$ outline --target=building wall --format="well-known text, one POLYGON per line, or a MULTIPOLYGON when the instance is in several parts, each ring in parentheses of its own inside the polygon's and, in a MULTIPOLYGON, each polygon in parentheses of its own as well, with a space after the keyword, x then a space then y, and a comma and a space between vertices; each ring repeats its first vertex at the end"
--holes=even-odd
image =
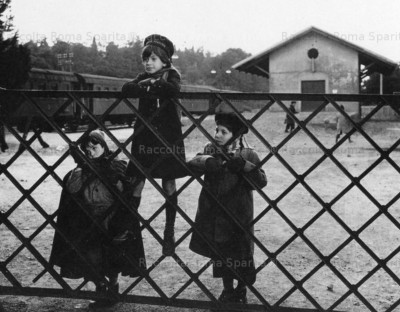
MULTIPOLYGON (((325 80, 325 93, 352 94, 359 94, 359 74, 358 53, 355 51, 335 41, 326 38, 318 34, 311 33, 284 46, 270 54, 269 66, 270 72, 269 87, 271 93, 301 93, 301 82, 307 80, 325 80), (319 53, 318 57, 314 60, 314 70, 313 72, 312 62, 307 53, 310 48, 316 48, 319 53)), ((343 103, 348 111, 358 111, 358 103, 348 103, 343 103)), ((298 110, 301 110, 301 103, 297 103, 298 110)))

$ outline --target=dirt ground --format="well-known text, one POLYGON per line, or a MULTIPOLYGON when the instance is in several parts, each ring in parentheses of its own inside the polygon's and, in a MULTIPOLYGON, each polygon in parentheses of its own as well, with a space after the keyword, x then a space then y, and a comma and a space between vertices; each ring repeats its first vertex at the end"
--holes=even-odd
MULTIPOLYGON (((350 237, 339 223, 343 221, 351 231, 357 231, 358 236, 365 244, 360 244, 353 240, 333 256, 331 264, 350 284, 357 284, 373 269, 375 273, 358 286, 359 295, 366 299, 376 311, 385 311, 400 298, 400 287, 387 271, 392 272, 396 276, 400 276, 400 254, 391 254, 400 244, 400 231, 386 215, 379 215, 377 206, 391 204, 388 208, 389 217, 397 223, 400 216, 400 202, 391 200, 400 192, 400 173, 386 160, 379 163, 360 182, 360 187, 347 188, 351 182, 347 174, 358 177, 381 156, 368 141, 359 133, 352 136, 352 143, 345 141, 333 154, 337 163, 328 158, 304 177, 304 185, 298 184, 288 192, 286 191, 296 180, 285 165, 290 166, 297 174, 305 174, 312 165, 323 156, 323 152, 304 131, 300 131, 279 150, 279 157, 271 157, 263 167, 268 177, 268 184, 264 189, 265 195, 276 203, 276 209, 271 209, 260 194, 255 193, 255 216, 268 209, 255 225, 255 237, 272 253, 278 252, 276 262, 269 262, 259 273, 254 287, 272 306, 292 288, 293 284, 280 268, 296 280, 302 279, 322 261, 309 245, 315 246, 323 256, 328 256, 350 237), (376 259, 367 253, 366 248, 382 259, 389 257, 386 270, 382 269, 374 270, 377 264, 376 259), (293 237, 295 228, 304 228, 304 238, 293 237), (320 203, 332 203, 331 208, 336 219, 322 207, 320 203), (346 189, 346 193, 339 200, 334 199, 346 189), (290 243, 282 251, 280 247, 290 239, 290 243), (367 221, 374 217, 374 221, 364 227, 367 221), (319 219, 313 219, 318 213, 319 219), (341 166, 345 173, 336 166, 341 166)), ((44 268, 28 250, 22 249, 16 256, 12 253, 22 244, 4 224, 0 224, 0 261, 4 261, 13 254, 13 259, 6 267, 24 287, 60 288, 51 275, 46 274, 34 284, 33 280, 44 268)), ((3 214, 17 204, 9 219, 26 238, 32 235, 45 220, 28 199, 20 202, 21 192, 3 172, 0 176, 0 208, 3 214)), ((327 309, 339 298, 348 291, 348 287, 340 280, 328 266, 323 265, 301 284, 305 289, 323 309, 327 309)), ((0 298, 6 311, 61 311, 87 311, 89 300, 14 296, 7 295, 0 298)), ((166 258, 149 274, 166 295, 172 296, 189 278, 172 258, 166 258)), ((6 169, 23 188, 28 189, 46 172, 43 166, 26 151, 6 169)), ((284 113, 268 112, 253 124, 263 137, 275 148, 288 136, 284 131, 284 113)), ((387 149, 398 139, 400 132, 398 122, 369 122, 364 127, 364 131, 369 134, 379 147, 387 149)), ((57 209, 61 188, 50 175, 32 193, 33 199, 50 215, 57 209)), ((32 144, 33 148, 47 165, 53 165, 67 149, 67 145, 56 133, 46 133, 42 136, 50 144, 50 148, 42 149, 37 141, 32 144)), ((308 127, 312 134, 328 149, 335 144, 335 130, 323 124, 323 120, 334 114, 325 112, 318 115, 308 127)), ((163 204, 162 198, 151 184, 147 182, 139 212, 147 219, 163 204)), ((194 181, 179 197, 179 206, 194 221, 200 186, 194 181)), ((190 235, 177 248, 177 254, 194 273, 206 263, 206 259, 191 252, 188 247, 190 235)), ((45 259, 49 257, 54 230, 47 226, 32 239, 32 243, 45 259)), ((111 311, 197 311, 184 308, 166 307, 128 303, 119 303, 111 311)), ((143 233, 148 266, 152 265, 161 255, 161 246, 145 229, 143 233)), ((314 308, 313 304, 297 289, 288 296, 280 306, 303 308, 314 308)), ((186 141, 188 159, 201 150, 207 139, 196 129, 186 141)), ((351 293, 335 310, 344 311, 369 311, 368 307, 355 295, 351 293)), ((199 278, 214 296, 218 296, 222 288, 221 281, 213 278, 210 267, 199 278)), ((210 301, 199 287, 192 283, 178 298, 210 301)), ((11 160, 18 147, 17 140, 8 133, 7 138, 10 149, 5 153, 0 153, 0 161, 3 166, 11 160)), ((129 294, 146 296, 158 296, 148 282, 142 281, 129 294)), ((247 139, 262 159, 269 151, 254 134, 248 134, 247 139)), ((61 178, 75 165, 70 156, 54 171, 61 178)), ((180 238, 191 226, 179 215, 176 226, 176 239, 180 238)), ((150 223, 162 237, 165 218, 163 213, 150 223)), ((262 265, 268 258, 260 248, 255 247, 256 267, 262 265)), ((113 130, 114 135, 122 142, 132 133, 130 129, 113 130)), ((213 135, 214 124, 211 116, 202 124, 213 135)), ((395 164, 400 164, 400 152, 396 150, 389 155, 395 164)), ((135 279, 122 278, 120 282, 122 290, 126 289, 135 279)), ((250 292, 248 296, 249 303, 260 304, 259 298, 250 292)), ((10 282, 0 272, 0 286, 9 286, 10 282)), ((72 287, 80 284, 81 280, 66 280, 72 287)), ((67 134, 71 140, 76 140, 82 133, 67 134)), ((190 125, 190 120, 183 118, 184 130, 190 125)), ((307 113, 301 113, 296 116, 302 120, 307 117, 307 113)), ((252 117, 256 112, 245 112, 247 118, 252 117)), ((83 290, 93 290, 93 285, 89 284, 83 290)), ((187 179, 178 179, 178 185, 182 185, 187 179)), ((400 306, 393 309, 400 312, 400 306)))

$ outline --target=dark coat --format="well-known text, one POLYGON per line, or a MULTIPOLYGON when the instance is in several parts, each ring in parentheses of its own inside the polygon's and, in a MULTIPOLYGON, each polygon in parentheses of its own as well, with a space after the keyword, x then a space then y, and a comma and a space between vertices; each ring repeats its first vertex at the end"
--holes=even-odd
MULTIPOLYGON (((72 194, 67 189, 67 185, 71 180, 72 170, 63 179, 63 189, 61 195, 56 224, 58 229, 55 234, 49 263, 60 267, 62 276, 68 278, 85 278, 95 281, 111 273, 121 273, 132 277, 141 276, 146 268, 145 257, 139 221, 116 199, 109 208, 102 210, 101 206, 89 205, 87 195, 88 191, 95 192, 98 186, 100 194, 99 198, 104 198, 104 186, 94 174, 89 172, 90 168, 83 168, 82 174, 86 177, 82 186, 72 194), (126 229, 134 233, 128 240, 118 245, 112 242, 112 239, 126 229), (97 226, 93 220, 99 222, 101 226, 97 226), (90 189, 93 185, 97 185, 94 189, 90 189)), ((102 174, 112 183, 120 186, 122 196, 129 202, 132 191, 129 186, 129 182, 123 174, 120 168, 126 168, 126 163, 118 160, 113 160, 108 168, 103 167, 102 174)), ((96 202, 96 198, 90 202, 96 202)))
MULTIPOLYGON (((286 115, 286 120, 285 120, 287 124, 294 125, 295 123, 295 121, 292 116, 288 113, 286 115)), ((296 114, 297 114, 297 112, 293 104, 292 103, 289 107, 290 113, 291 111, 293 115, 296 114)))
MULTIPOLYGON (((253 242, 247 233, 243 232, 227 213, 225 213, 203 187, 199 197, 197 214, 195 220, 195 227, 209 242, 215 248, 223 255, 225 259, 234 259, 239 260, 252 258, 254 249, 253 242)), ((205 185, 224 206, 227 209, 233 214, 244 228, 253 234, 253 228, 252 224, 254 211, 253 204, 253 187, 240 175, 229 171, 225 168, 219 174, 205 173, 204 178, 205 185)), ((192 235, 189 248, 193 251, 201 255, 214 259, 218 259, 207 243, 206 243, 195 230, 192 235)), ((252 166, 257 165, 260 161, 255 151, 250 148, 244 148, 235 150, 233 155, 237 156, 241 155, 246 162, 246 166, 252 166)), ((262 169, 255 169, 243 174, 259 187, 263 188, 267 183, 266 175, 262 169)), ((206 155, 213 155, 211 145, 207 145, 204 150, 204 154, 200 154, 188 163, 196 170, 200 170, 195 164, 196 158, 206 155)), ((218 154, 213 157, 220 157, 218 154)))
MULTIPOLYGON (((178 100, 177 95, 180 90, 180 74, 173 68, 169 68, 154 76, 144 73, 139 74, 134 80, 125 84, 122 88, 122 92, 124 96, 139 97, 139 106, 138 110, 142 117, 154 127, 159 135, 167 142, 171 145, 171 150, 167 150, 166 146, 161 142, 141 120, 137 117, 134 127, 134 137, 131 150, 132 156, 136 158, 143 167, 147 168, 154 167, 150 174, 153 178, 172 179, 179 178, 187 175, 186 171, 175 158, 173 154, 179 156, 185 163, 185 149, 182 134, 180 115, 175 104, 172 99, 178 100), (152 84, 143 83, 150 78, 157 79, 156 83, 152 84), (152 94, 158 98, 140 98, 141 95, 152 94)), ((128 174, 132 176, 140 175, 140 171, 135 167, 133 163, 129 164, 128 174)))

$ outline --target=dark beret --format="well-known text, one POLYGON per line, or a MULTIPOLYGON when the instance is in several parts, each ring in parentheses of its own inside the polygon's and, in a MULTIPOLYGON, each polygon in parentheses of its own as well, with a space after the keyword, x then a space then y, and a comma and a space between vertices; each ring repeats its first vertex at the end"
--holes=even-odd
POLYGON ((164 36, 157 34, 153 34, 145 38, 144 42, 144 46, 151 45, 156 46, 164 50, 169 58, 171 58, 174 53, 174 46, 172 42, 167 38, 164 36))

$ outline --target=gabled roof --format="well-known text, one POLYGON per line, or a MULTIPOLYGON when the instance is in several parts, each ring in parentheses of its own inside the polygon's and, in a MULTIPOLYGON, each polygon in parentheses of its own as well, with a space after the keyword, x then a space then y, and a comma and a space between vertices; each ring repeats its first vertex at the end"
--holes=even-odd
POLYGON ((367 68, 363 75, 366 75, 375 72, 379 72, 383 74, 389 74, 397 67, 397 63, 382 56, 367 50, 350 42, 312 26, 303 31, 291 37, 291 38, 276 45, 253 56, 251 56, 233 65, 232 68, 248 73, 254 74, 266 77, 269 77, 269 58, 270 54, 278 49, 291 43, 311 33, 315 33, 344 45, 358 52, 359 58, 359 62, 367 68))

